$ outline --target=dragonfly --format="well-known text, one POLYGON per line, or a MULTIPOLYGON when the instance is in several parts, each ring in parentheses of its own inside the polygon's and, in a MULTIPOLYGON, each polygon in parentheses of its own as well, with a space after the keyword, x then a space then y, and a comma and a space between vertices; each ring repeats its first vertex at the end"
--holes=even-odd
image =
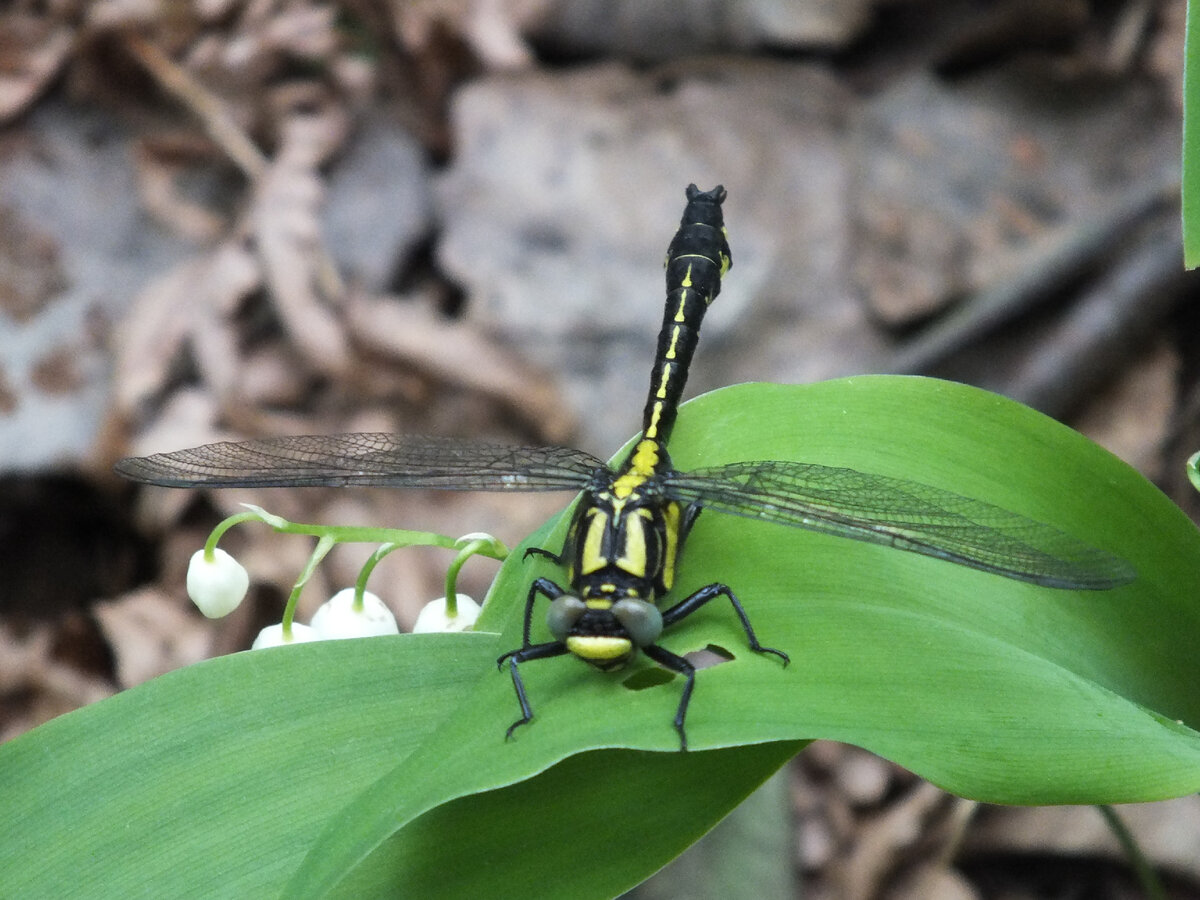
POLYGON ((543 576, 533 579, 525 599, 521 645, 499 656, 498 667, 508 668, 521 714, 505 734, 506 739, 535 716, 521 673, 521 665, 569 654, 606 673, 627 666, 639 653, 684 679, 673 722, 681 750, 687 750, 686 718, 696 682, 696 666, 658 643, 662 634, 714 600, 727 600, 752 651, 789 663, 786 652, 761 644, 740 598, 724 582, 704 585, 671 602, 684 543, 702 510, 709 510, 886 546, 1050 588, 1102 591, 1132 581, 1136 574, 1127 562, 1050 526, 996 506, 914 481, 811 463, 777 460, 739 462, 681 471, 672 466, 668 444, 704 316, 732 263, 723 216, 724 187, 701 192, 694 184, 686 188, 686 207, 665 260, 667 296, 639 438, 616 466, 570 447, 519 446, 442 437, 372 433, 294 436, 222 443, 119 461, 115 470, 136 482, 173 487, 251 487, 368 486, 475 491, 571 491, 579 494, 562 549, 531 548, 526 554, 543 556, 566 571, 563 583, 543 576), (550 640, 533 641, 534 610, 541 598, 549 601, 544 621, 550 640))

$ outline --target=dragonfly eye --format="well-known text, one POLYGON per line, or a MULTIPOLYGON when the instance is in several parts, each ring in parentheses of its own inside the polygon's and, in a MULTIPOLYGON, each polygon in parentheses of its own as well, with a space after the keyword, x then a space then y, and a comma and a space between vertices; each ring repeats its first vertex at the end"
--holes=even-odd
POLYGON ((662 614, 654 604, 644 600, 631 598, 624 598, 615 603, 612 610, 614 616, 625 629, 636 646, 643 647, 652 643, 658 638, 663 629, 662 614))
POLYGON ((571 595, 565 595, 552 600, 547 615, 547 623, 549 630, 554 638, 559 641, 565 641, 572 629, 586 611, 587 607, 581 598, 571 595))

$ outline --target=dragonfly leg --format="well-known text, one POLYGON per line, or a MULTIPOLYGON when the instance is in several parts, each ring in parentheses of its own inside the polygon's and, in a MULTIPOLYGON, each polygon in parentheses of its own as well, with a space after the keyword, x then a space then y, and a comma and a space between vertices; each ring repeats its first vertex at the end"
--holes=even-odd
POLYGON ((524 551, 523 560, 527 560, 530 556, 537 556, 551 560, 556 565, 562 565, 564 561, 564 556, 540 547, 529 547, 524 551))
POLYGON ((720 583, 714 583, 700 589, 667 610, 663 612, 663 624, 665 628, 674 624, 691 614, 710 601, 724 595, 729 599, 746 635, 750 648, 756 652, 773 654, 781 659, 786 666, 791 660, 783 651, 760 644, 744 608, 728 586, 720 583))
MULTIPOLYGON (((523 623, 523 641, 521 651, 529 649, 531 645, 531 629, 533 612, 538 594, 542 594, 552 601, 567 593, 564 589, 549 579, 540 576, 532 584, 528 593, 525 607, 523 623)), ((505 658, 519 651, 510 651, 499 658, 498 663, 502 663, 505 658)))
POLYGON ((703 508, 701 505, 694 503, 685 508, 683 513, 681 519, 677 541, 680 546, 684 543, 703 508))
POLYGON ((679 735, 681 752, 687 752, 687 742, 685 726, 685 720, 695 682, 695 668, 688 660, 657 645, 651 644, 640 648, 648 657, 667 669, 678 673, 686 677, 684 687, 674 720, 675 729, 679 735))
POLYGON ((558 640, 536 645, 531 644, 532 615, 538 595, 543 595, 552 601, 564 595, 566 591, 556 583, 546 578, 538 578, 532 584, 528 593, 525 607, 523 625, 523 643, 519 649, 506 652, 498 658, 497 664, 500 668, 508 659, 511 676, 522 713, 522 718, 513 723, 506 732, 507 740, 517 727, 528 723, 532 718, 532 711, 527 698, 523 682, 518 671, 518 664, 529 660, 548 658, 568 653, 566 645, 558 640))
POLYGON ((543 659, 562 655, 568 652, 566 645, 561 642, 555 641, 531 646, 526 646, 521 649, 504 654, 498 661, 498 666, 508 659, 511 677, 522 714, 521 718, 512 723, 508 728, 505 735, 506 740, 510 739, 515 729, 520 726, 528 723, 534 718, 518 668, 519 663, 537 659, 543 659))

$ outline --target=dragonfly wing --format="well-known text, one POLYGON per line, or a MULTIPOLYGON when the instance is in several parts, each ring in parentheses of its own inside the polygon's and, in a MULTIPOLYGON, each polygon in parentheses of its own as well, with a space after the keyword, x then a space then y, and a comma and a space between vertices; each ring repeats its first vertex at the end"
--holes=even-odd
POLYGON ((580 490, 604 462, 584 452, 564 447, 527 447, 459 440, 453 438, 370 433, 276 437, 242 442, 220 442, 189 449, 121 460, 115 467, 119 474, 140 482, 173 487, 276 487, 357 485, 487 491, 537 491, 580 490))
POLYGON ((999 507, 916 482, 848 469, 785 461, 735 463, 666 475, 665 489, 670 498, 727 513, 784 524, 923 554, 1008 577, 1050 587, 1077 589, 1107 589, 1133 580, 1137 574, 1125 560, 1093 547, 1054 528, 999 507))

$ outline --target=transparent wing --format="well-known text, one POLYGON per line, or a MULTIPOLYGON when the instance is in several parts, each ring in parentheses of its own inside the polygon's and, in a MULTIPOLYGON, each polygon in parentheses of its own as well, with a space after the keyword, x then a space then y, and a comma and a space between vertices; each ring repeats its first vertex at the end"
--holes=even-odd
POLYGON ((1054 528, 992 505, 908 480, 863 473, 850 469, 783 461, 743 462, 665 475, 665 493, 671 498, 727 513, 779 523, 910 551, 1043 586, 1074 589, 1107 589, 1133 580, 1137 574, 1126 561, 1086 544, 1054 528))
POLYGON ((123 459, 114 467, 119 474, 139 482, 172 487, 273 487, 358 485, 488 491, 535 491, 580 490, 604 462, 580 450, 558 447, 522 447, 438 437, 362 433, 280 437, 242 442, 224 442, 150 456, 123 459))

